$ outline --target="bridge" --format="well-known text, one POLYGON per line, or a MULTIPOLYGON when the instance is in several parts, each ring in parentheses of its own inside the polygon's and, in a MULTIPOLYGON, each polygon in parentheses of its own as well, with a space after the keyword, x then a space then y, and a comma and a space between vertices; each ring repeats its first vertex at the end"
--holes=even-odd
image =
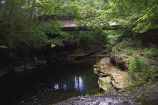
MULTIPOLYGON (((42 19, 40 20, 40 24, 41 24, 45 26, 51 25, 50 24, 52 21, 53 20, 57 21, 57 23, 58 21, 61 27, 61 30, 64 31, 92 31, 94 30, 90 28, 83 25, 79 26, 77 24, 74 19, 75 18, 62 18, 60 17, 56 18, 52 18, 48 17, 50 18, 42 19)), ((102 30, 114 30, 118 29, 123 28, 121 25, 117 25, 117 24, 113 22, 114 23, 109 23, 109 25, 105 26, 102 27, 102 30)))

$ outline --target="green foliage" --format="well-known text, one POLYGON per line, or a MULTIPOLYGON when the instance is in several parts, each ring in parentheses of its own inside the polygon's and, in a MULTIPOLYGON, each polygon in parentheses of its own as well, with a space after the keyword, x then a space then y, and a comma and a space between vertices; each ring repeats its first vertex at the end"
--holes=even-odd
POLYGON ((146 53, 144 55, 148 56, 150 58, 154 58, 158 57, 158 48, 155 46, 151 46, 148 48, 144 49, 144 53, 146 53))
POLYGON ((132 34, 133 34, 132 30, 131 32, 130 29, 124 29, 122 30, 113 30, 105 31, 106 35, 107 35, 108 45, 110 48, 118 44, 118 43, 128 39, 129 38, 133 36, 132 34))
POLYGON ((50 44, 54 44, 58 46, 61 46, 65 44, 65 43, 70 41, 70 39, 71 41, 73 37, 68 33, 67 32, 63 32, 60 28, 60 26, 59 22, 55 21, 52 21, 50 25, 46 26, 42 26, 42 29, 41 27, 42 32, 47 33, 45 34, 50 34, 47 36, 51 38, 48 38, 49 45, 50 44))
POLYGON ((36 5, 36 2, 33 0, 25 1, 27 0, 4 0, 5 2, 1 4, 0 5, 0 49, 1 57, 2 55, 7 63, 11 63, 12 65, 17 64, 17 61, 25 61, 27 57, 28 59, 30 56, 30 61, 32 57, 34 52, 32 51, 38 50, 44 47, 49 43, 48 38, 44 32, 44 31, 40 30, 43 28, 40 26, 39 27, 37 12, 36 13, 37 10, 34 5, 36 5))
MULTIPOLYGON (((80 19, 87 17, 85 16, 91 16, 96 15, 96 8, 100 8, 101 3, 99 4, 97 3, 103 1, 101 0, 88 1, 85 5, 84 1, 76 1, 75 4, 73 0, 68 0, 65 2, 62 0, 61 1, 57 0, 31 0, 27 1, 23 0, 7 0, 5 3, 0 5, 1 6, 0 11, 0 31, 1 35, 0 38, 0 42, 1 48, 4 48, 4 46, 9 49, 12 53, 13 51, 17 52, 10 55, 16 56, 21 52, 27 52, 32 49, 40 49, 48 44, 63 45, 66 43, 69 43, 74 42, 78 43, 77 40, 80 40, 80 44, 86 44, 83 46, 90 46, 90 44, 95 45, 101 44, 102 47, 105 39, 106 41, 106 39, 105 35, 100 35, 103 33, 94 33, 99 35, 98 36, 91 33, 86 34, 88 33, 81 32, 79 36, 81 38, 77 38, 70 34, 62 31, 58 22, 55 20, 48 26, 41 25, 39 19, 37 18, 42 17, 54 15, 59 16, 77 17, 75 18, 80 19), (57 35, 54 38, 53 35, 57 35), (49 34, 52 35, 50 38, 49 34), (97 4, 97 7, 94 5, 97 4), (48 38, 47 35, 49 33, 48 38)), ((94 49, 99 47, 93 47, 94 49)))
MULTIPOLYGON (((7 49, 7 54, 15 57, 22 52, 31 52, 32 49, 40 49, 45 46, 49 44, 54 44, 60 46, 68 43, 71 44, 78 44, 78 46, 85 50, 97 50, 101 48, 104 48, 108 46, 112 47, 118 43, 127 39, 133 35, 133 31, 138 32, 145 32, 151 29, 158 28, 158 14, 157 16, 158 8, 158 0, 141 0, 137 1, 129 0, 85 0, 87 1, 81 0, 4 0, 5 2, 0 4, 0 49, 7 49), (90 32, 84 31, 86 32, 64 32, 60 29, 60 25, 56 18, 57 16, 66 17, 75 18, 76 22, 80 25, 93 29, 94 30, 90 32), (120 30, 114 31, 101 31, 105 26, 109 26, 109 23, 114 23, 114 22, 118 25, 124 25, 127 27, 120 30), (51 21, 49 26, 45 26, 40 24, 40 17, 47 17, 56 16, 54 19, 55 20, 51 21)), ((157 57, 157 48, 146 49, 146 54, 153 57, 157 57)), ((124 45, 118 45, 116 49, 120 51, 124 49, 127 43, 124 43, 124 45)), ((136 66, 140 64, 131 62, 129 66, 131 71, 132 71, 138 68, 133 68, 132 69, 132 65, 135 64, 136 66)), ((132 62, 139 62, 144 65, 148 63, 142 61, 135 58, 132 62)), ((141 44, 135 43, 131 43, 127 46, 137 46, 141 44)), ((146 69, 142 69, 142 74, 144 71, 146 69)))
POLYGON ((26 2, 19 0, 8 0, 4 5, 0 5, 3 7, 0 10, 0 23, 1 21, 0 27, 0 31, 2 35, 1 36, 0 43, 6 45, 8 48, 13 49, 11 48, 16 49, 16 47, 21 46, 29 48, 41 48, 46 41, 47 37, 45 36, 43 32, 41 32, 39 27, 37 26, 36 28, 36 22, 33 16, 31 15, 35 15, 33 13, 33 9, 35 8, 31 7, 30 8, 27 6, 31 6, 33 5, 29 5, 25 4, 26 2))
POLYGON ((0 47, 1 49, 8 48, 8 47, 4 45, 0 45, 0 47))
POLYGON ((153 70, 151 65, 150 64, 147 60, 148 59, 139 58, 138 56, 134 56, 131 60, 128 66, 128 71, 129 77, 131 81, 134 85, 140 85, 153 80, 155 79, 155 74, 154 70, 153 70))
POLYGON ((88 31, 78 32, 71 34, 73 37, 73 38, 70 43, 74 43, 74 44, 76 43, 78 47, 85 51, 87 51, 91 50, 92 52, 98 50, 102 49, 106 47, 107 40, 107 36, 106 35, 103 31, 98 31, 98 30, 96 31, 88 31))
POLYGON ((158 20, 157 16, 158 5, 158 1, 156 0, 139 0, 139 2, 131 0, 110 0, 107 6, 110 8, 106 11, 109 11, 108 14, 112 21, 119 21, 120 24, 123 24, 128 26, 134 28, 132 29, 138 32, 145 32, 150 29, 154 29, 158 27, 157 20, 158 20))

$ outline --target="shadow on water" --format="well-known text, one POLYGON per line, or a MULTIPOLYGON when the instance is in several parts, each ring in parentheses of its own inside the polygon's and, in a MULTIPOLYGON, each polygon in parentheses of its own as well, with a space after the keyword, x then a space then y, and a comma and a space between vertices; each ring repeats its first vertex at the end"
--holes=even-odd
MULTIPOLYGON (((1 78, 0 79, 0 105, 50 105, 69 98, 81 95, 92 94, 98 93, 98 86, 97 81, 98 77, 93 72, 93 65, 97 61, 91 59, 87 60, 86 61, 86 62, 69 64, 64 65, 62 64, 54 66, 53 63, 48 65, 47 67, 40 69, 33 70, 30 74, 30 72, 23 72, 10 75, 6 75, 1 78)), ((138 101, 140 102, 144 105, 158 105, 155 103, 158 103, 157 100, 152 102, 146 101, 138 101)), ((108 103, 108 101, 105 96, 105 98, 98 97, 100 101, 98 102, 108 103)), ((117 98, 116 96, 116 100, 112 100, 112 97, 110 97, 110 100, 118 102, 119 100, 118 96, 117 98)), ((132 104, 127 104, 122 103, 117 105, 130 105, 132 104)), ((127 100, 128 102, 133 101, 131 100, 127 100)), ((126 103, 126 99, 122 99, 125 100, 126 103)), ((131 105, 135 105, 137 104, 133 104, 131 105)))
POLYGON ((23 73, 11 75, 7 75, 0 79, 0 105, 46 105, 54 103, 71 97, 99 91, 98 90, 97 81, 97 77, 98 76, 93 73, 93 64, 87 64, 83 65, 78 65, 60 66, 53 67, 50 65, 46 68, 42 68, 46 70, 36 70, 36 72, 30 73, 23 73))

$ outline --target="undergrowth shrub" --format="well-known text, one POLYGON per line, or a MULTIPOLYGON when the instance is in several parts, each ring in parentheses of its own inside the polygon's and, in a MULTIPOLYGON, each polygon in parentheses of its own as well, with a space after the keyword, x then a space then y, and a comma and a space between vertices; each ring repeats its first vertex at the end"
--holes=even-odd
POLYGON ((133 57, 130 62, 128 66, 128 72, 129 78, 132 84, 137 86, 140 85, 141 85, 150 81, 153 81, 155 78, 155 73, 152 66, 151 65, 147 60, 143 58, 139 58, 138 56, 133 56, 133 57))
POLYGON ((153 58, 158 57, 158 47, 155 46, 151 46, 151 47, 144 49, 144 51, 145 55, 151 58, 153 58))

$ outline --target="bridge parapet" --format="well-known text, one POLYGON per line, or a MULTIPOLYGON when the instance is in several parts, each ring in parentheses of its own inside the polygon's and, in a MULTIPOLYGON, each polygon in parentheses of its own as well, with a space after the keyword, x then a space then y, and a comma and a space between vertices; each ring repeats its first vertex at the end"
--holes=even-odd
MULTIPOLYGON (((54 19, 53 17, 53 19, 49 17, 50 18, 45 19, 44 18, 41 22, 42 25, 46 25, 47 26, 48 24, 49 26, 52 21, 56 21, 59 22, 60 26, 61 26, 61 30, 66 31, 91 31, 94 29, 91 29, 83 25, 84 26, 77 26, 77 23, 76 23, 74 18, 70 17, 72 18, 67 18, 61 17, 57 19, 54 19)), ((106 26, 104 26, 103 25, 102 30, 115 30, 120 28, 124 28, 120 25, 119 25, 115 22, 108 22, 110 23, 106 26)))

